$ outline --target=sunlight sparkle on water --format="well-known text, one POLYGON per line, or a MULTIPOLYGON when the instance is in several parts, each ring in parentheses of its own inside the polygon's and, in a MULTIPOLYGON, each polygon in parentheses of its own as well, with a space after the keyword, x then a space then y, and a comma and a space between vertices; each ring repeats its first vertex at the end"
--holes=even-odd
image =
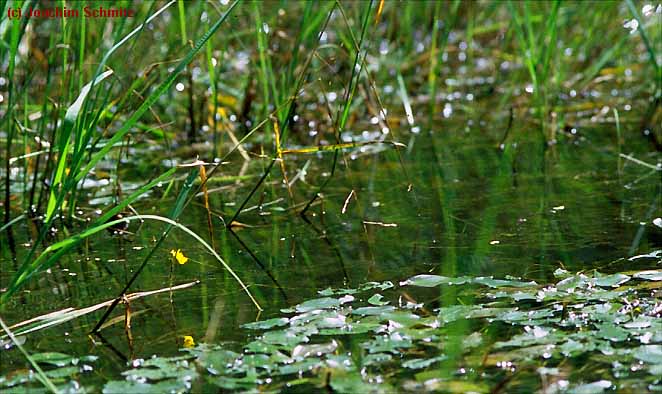
POLYGON ((632 19, 627 21, 623 24, 623 27, 630 30, 630 34, 635 34, 639 26, 639 22, 635 19, 632 19))
POLYGON ((647 4, 642 7, 642 14, 646 17, 648 17, 653 14, 654 10, 654 8, 651 4, 647 4))
POLYGON ((443 114, 444 118, 448 118, 452 115, 453 111, 452 107, 450 103, 446 103, 443 110, 443 114))

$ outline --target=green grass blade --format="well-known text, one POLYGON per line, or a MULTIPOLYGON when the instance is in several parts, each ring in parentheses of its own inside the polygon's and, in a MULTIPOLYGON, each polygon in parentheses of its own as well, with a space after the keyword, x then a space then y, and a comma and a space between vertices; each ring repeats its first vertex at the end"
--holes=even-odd
MULTIPOLYGON (((560 6, 560 0, 555 0, 553 7, 552 12, 548 20, 545 31, 545 37, 549 37, 549 43, 544 48, 540 55, 542 59, 537 62, 542 65, 541 80, 546 82, 551 56, 556 48, 555 44, 557 35, 557 19, 560 6)), ((544 42, 544 37, 541 37, 541 41, 544 42)))
POLYGON ((85 239, 106 229, 121 223, 127 223, 138 220, 153 220, 166 223, 181 230, 196 240, 216 258, 219 262, 233 277, 247 294, 258 309, 262 310, 259 304, 252 295, 245 284, 231 268, 214 250, 210 245, 194 232, 183 225, 171 219, 156 215, 137 215, 107 222, 103 224, 88 229, 77 235, 73 236, 49 246, 44 251, 32 264, 32 270, 21 277, 17 278, 16 286, 10 286, 7 291, 2 296, 3 301, 13 294, 18 287, 31 277, 31 275, 39 269, 46 269, 50 267, 67 251, 69 247, 85 239), (47 258, 50 253, 55 254, 47 258))
POLYGON ((180 32, 182 41, 182 45, 186 45, 186 44, 188 40, 187 36, 186 23, 185 8, 184 1, 182 0, 178 0, 178 12, 179 16, 180 32))
POLYGON ((93 155, 88 163, 75 178, 76 182, 82 179, 96 164, 101 159, 109 152, 113 144, 119 141, 126 135, 142 116, 160 97, 165 91, 169 89, 179 75, 187 66, 191 62, 193 58, 227 18, 238 3, 238 0, 236 0, 228 9, 218 21, 197 41, 195 45, 178 64, 175 69, 166 80, 161 83, 145 100, 134 113, 130 118, 125 121, 123 125, 110 139, 107 144, 98 152, 93 155))
MULTIPOLYGON (((130 195, 120 203, 99 217, 90 227, 102 225, 116 214, 120 212, 128 205, 135 201, 146 192, 172 176, 175 172, 177 168, 172 168, 153 180, 144 185, 130 195)), ((0 297, 0 304, 4 303, 10 296, 14 292, 23 285, 26 280, 39 270, 39 265, 26 259, 19 268, 19 269, 12 279, 7 292, 0 297)), ((77 245, 79 241, 67 245, 58 257, 77 245)), ((2 230, 9 226, 3 226, 2 230)), ((9 223, 15 223, 13 221, 9 223)))
POLYGON ((0 318, 0 325, 9 337, 23 354, 35 370, 37 374, 37 379, 49 390, 54 393, 61 393, 57 388, 47 376, 44 372, 34 360, 15 337, 3 320, 4 319, 0 318))
MULTIPOLYGON (((660 77, 660 66, 657 62, 657 59, 655 51, 651 44, 639 14, 632 0, 626 0, 626 4, 634 17, 637 21, 639 26, 638 30, 641 36, 647 50, 649 54, 649 59, 654 68, 655 71, 658 76, 658 80, 660 77)), ((658 30, 660 26, 658 23, 658 30)))
MULTIPOLYGON (((58 162, 57 169, 52 182, 51 193, 47 208, 45 221, 49 222, 57 207, 56 205, 58 188, 62 183, 65 175, 66 162, 71 143, 70 139, 84 103, 93 86, 98 84, 109 76, 113 74, 113 70, 109 70, 98 76, 94 81, 89 83, 83 87, 78 97, 67 110, 65 115, 61 139, 66 141, 60 151, 58 162)), ((82 133, 78 133, 77 138, 82 138, 82 133)))

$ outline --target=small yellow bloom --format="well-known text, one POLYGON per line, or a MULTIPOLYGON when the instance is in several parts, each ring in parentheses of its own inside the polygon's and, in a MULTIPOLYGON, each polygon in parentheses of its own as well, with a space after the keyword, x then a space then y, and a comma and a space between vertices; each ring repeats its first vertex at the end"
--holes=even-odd
POLYGON ((170 251, 171 255, 176 259, 178 263, 182 265, 186 263, 189 259, 189 258, 184 255, 181 251, 181 249, 177 249, 176 252, 174 249, 170 251))
POLYGON ((184 336, 184 342, 183 346, 186 348, 191 348, 195 346, 195 344, 194 340, 192 336, 184 336))

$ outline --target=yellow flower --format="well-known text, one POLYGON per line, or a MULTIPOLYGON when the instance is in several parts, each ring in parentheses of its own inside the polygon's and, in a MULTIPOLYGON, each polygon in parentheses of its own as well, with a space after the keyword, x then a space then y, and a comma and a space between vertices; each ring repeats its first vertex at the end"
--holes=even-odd
POLYGON ((186 263, 189 259, 189 258, 184 255, 181 251, 181 249, 177 249, 176 252, 174 249, 170 251, 171 255, 176 259, 178 263, 182 265, 186 263))
POLYGON ((184 336, 184 342, 183 346, 186 348, 191 348, 195 346, 195 344, 194 340, 192 336, 184 336))

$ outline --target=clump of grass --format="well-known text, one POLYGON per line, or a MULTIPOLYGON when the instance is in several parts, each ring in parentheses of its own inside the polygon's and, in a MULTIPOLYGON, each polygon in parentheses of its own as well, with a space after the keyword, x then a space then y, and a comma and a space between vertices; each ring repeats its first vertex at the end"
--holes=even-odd
MULTIPOLYGON (((98 144, 98 140, 94 140, 94 130, 109 97, 107 92, 102 104, 93 112, 92 119, 88 121, 88 109, 93 105, 88 97, 101 82, 112 74, 111 70, 102 72, 105 63, 117 49, 139 33, 143 27, 169 7, 173 2, 167 4, 151 16, 143 23, 110 48, 98 66, 92 81, 81 89, 81 93, 65 114, 62 131, 57 139, 57 150, 59 154, 51 184, 51 190, 43 225, 38 237, 5 292, 0 298, 0 303, 4 303, 14 293, 33 275, 45 267, 53 264, 58 258, 81 240, 110 226, 107 220, 136 199, 142 194, 136 194, 102 216, 97 223, 77 237, 71 237, 48 247, 36 260, 32 259, 51 226, 57 212, 64 214, 62 209, 66 197, 75 193, 76 187, 103 157, 129 133, 142 116, 174 82, 203 47, 208 40, 219 28, 238 4, 236 0, 186 54, 164 81, 160 83, 135 111, 96 153, 88 155, 89 146, 98 144), (46 262, 42 263, 50 251, 57 251, 46 262)), ((158 182, 150 182, 147 189, 140 189, 143 193, 163 180, 163 176, 158 178, 158 182)), ((9 198, 6 197, 6 215, 8 219, 9 198)), ((174 169, 165 173, 170 176, 174 169)), ((7 195, 10 190, 7 184, 7 195)), ((7 158, 11 157, 8 151, 7 158)))
POLYGON ((522 16, 514 3, 509 0, 507 4, 514 20, 514 27, 518 44, 533 86, 534 100, 537 104, 543 134, 549 140, 555 140, 555 129, 548 130, 547 122, 549 103, 549 74, 552 56, 556 49, 557 22, 560 5, 560 0, 553 1, 551 8, 546 14, 546 20, 542 29, 534 27, 532 15, 529 2, 522 2, 522 16))

